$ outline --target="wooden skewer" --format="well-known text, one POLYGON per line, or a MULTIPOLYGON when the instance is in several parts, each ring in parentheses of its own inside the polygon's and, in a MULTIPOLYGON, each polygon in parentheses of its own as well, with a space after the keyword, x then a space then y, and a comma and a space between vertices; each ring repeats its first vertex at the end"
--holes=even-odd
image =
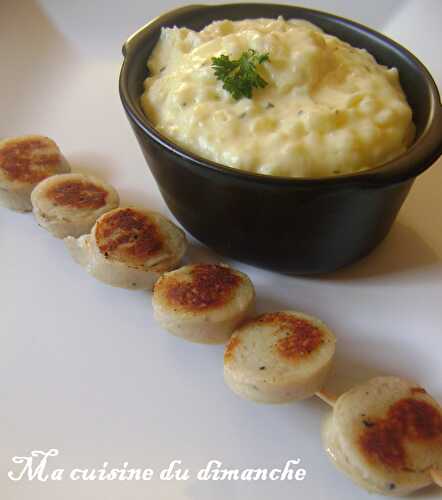
POLYGON ((321 391, 316 392, 316 396, 333 408, 337 399, 336 395, 330 393, 324 390, 319 390, 321 391))
POLYGON ((433 468, 431 469, 430 470, 430 474, 432 478, 432 479, 436 485, 442 488, 442 470, 434 468, 433 468))
MULTIPOLYGON (((337 399, 336 395, 324 390, 319 390, 321 391, 316 392, 316 396, 318 397, 327 404, 333 408, 335 404, 337 399)), ((436 485, 442 488, 442 470, 435 468, 430 468, 430 474, 432 479, 436 485)))

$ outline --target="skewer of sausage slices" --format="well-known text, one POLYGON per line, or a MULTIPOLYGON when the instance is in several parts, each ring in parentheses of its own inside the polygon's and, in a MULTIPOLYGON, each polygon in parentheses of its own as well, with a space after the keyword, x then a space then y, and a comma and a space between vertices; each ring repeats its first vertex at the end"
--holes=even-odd
POLYGON ((262 403, 282 403, 304 399, 316 395, 334 408, 323 425, 323 444, 333 463, 356 483, 370 492, 396 496, 407 495, 434 483, 442 487, 442 408, 421 386, 396 377, 377 377, 351 389, 337 398, 322 389, 334 358, 336 337, 320 319, 295 311, 279 311, 252 318, 255 310, 255 292, 252 282, 244 273, 223 264, 195 264, 176 269, 188 245, 183 231, 159 213, 130 207, 118 209, 119 197, 112 187, 94 177, 67 173, 70 169, 57 146, 51 139, 41 136, 27 136, 0 141, 0 205, 19 211, 33 210, 38 222, 56 237, 63 238, 74 259, 97 279, 114 286, 137 289, 153 288, 154 317, 169 332, 190 341, 204 343, 227 343, 224 356, 224 377, 227 385, 239 396, 262 403))

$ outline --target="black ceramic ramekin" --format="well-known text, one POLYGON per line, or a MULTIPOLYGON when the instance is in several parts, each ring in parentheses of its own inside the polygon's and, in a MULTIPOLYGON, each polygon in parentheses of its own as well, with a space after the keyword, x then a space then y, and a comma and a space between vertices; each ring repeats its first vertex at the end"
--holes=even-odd
POLYGON ((371 251, 387 234, 416 176, 429 167, 442 153, 442 110, 436 85, 425 67, 408 51, 388 38, 361 25, 327 13, 286 5, 245 3, 221 5, 191 5, 168 12, 152 21, 129 38, 123 48, 124 59, 120 76, 120 94, 122 102, 145 157, 166 203, 179 222, 196 238, 222 254, 263 267, 296 274, 305 274, 329 272, 353 262, 371 251), (268 17, 279 17, 306 19, 354 46, 367 49, 381 64, 398 67, 402 85, 413 111, 413 118, 417 128, 417 137, 412 147, 400 157, 378 168, 358 173, 331 177, 294 179, 247 173, 206 160, 181 148, 157 132, 143 113, 140 103, 144 79, 148 76, 146 62, 159 36, 161 27, 184 26, 198 31, 214 20, 268 17))

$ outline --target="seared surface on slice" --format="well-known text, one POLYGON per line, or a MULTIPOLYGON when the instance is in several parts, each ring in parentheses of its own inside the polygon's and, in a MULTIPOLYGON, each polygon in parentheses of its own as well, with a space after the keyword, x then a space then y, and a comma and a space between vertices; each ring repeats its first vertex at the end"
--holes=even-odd
POLYGON ((119 196, 114 188, 96 177, 75 173, 52 176, 40 182, 30 195, 34 214, 39 224, 58 238, 64 238, 68 236, 78 237, 89 232, 96 221, 101 215, 119 206, 119 196))
POLYGON ((337 466, 349 474, 352 479, 370 491, 397 496, 409 494, 432 483, 429 471, 431 467, 442 468, 442 413, 440 405, 429 396, 424 389, 415 384, 396 377, 377 377, 343 394, 337 401, 331 418, 326 426, 327 430, 324 434, 324 439, 327 450, 337 466))
POLYGON ((32 211, 30 196, 33 189, 39 182, 55 174, 70 171, 69 167, 55 142, 47 137, 37 135, 21 136, 0 141, 0 205, 18 211, 32 211))
POLYGON ((92 229, 90 235, 85 235, 77 239, 69 237, 65 239, 66 244, 75 260, 86 268, 89 273, 99 280, 114 286, 133 289, 142 289, 151 288, 162 273, 175 268, 178 264, 185 252, 187 244, 183 231, 165 217, 155 212, 130 207, 114 209, 106 213, 99 218, 92 229))
POLYGON ((153 304, 155 319, 168 331, 187 340, 203 343, 222 343, 226 341, 237 326, 253 313, 255 302, 255 293, 253 285, 246 275, 225 265, 205 264, 196 264, 183 267, 175 271, 167 273, 160 278, 154 287, 153 304))
POLYGON ((224 358, 224 374, 227 385, 240 396, 260 402, 269 403, 281 403, 310 397, 321 388, 331 365, 335 350, 335 336, 320 320, 298 312, 290 311, 282 311, 262 315, 248 322, 234 332, 226 348, 224 358))

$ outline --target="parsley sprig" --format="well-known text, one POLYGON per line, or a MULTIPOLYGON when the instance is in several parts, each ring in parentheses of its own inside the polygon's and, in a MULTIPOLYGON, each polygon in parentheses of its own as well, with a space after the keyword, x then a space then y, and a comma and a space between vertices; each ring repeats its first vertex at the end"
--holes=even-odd
POLYGON ((222 54, 218 57, 212 57, 212 68, 214 69, 216 77, 223 82, 223 88, 229 92, 236 101, 244 97, 251 98, 253 88, 264 88, 269 84, 259 74, 256 67, 269 59, 269 53, 259 54, 254 49, 249 49, 245 52, 243 52, 239 59, 233 60, 227 55, 222 54))

